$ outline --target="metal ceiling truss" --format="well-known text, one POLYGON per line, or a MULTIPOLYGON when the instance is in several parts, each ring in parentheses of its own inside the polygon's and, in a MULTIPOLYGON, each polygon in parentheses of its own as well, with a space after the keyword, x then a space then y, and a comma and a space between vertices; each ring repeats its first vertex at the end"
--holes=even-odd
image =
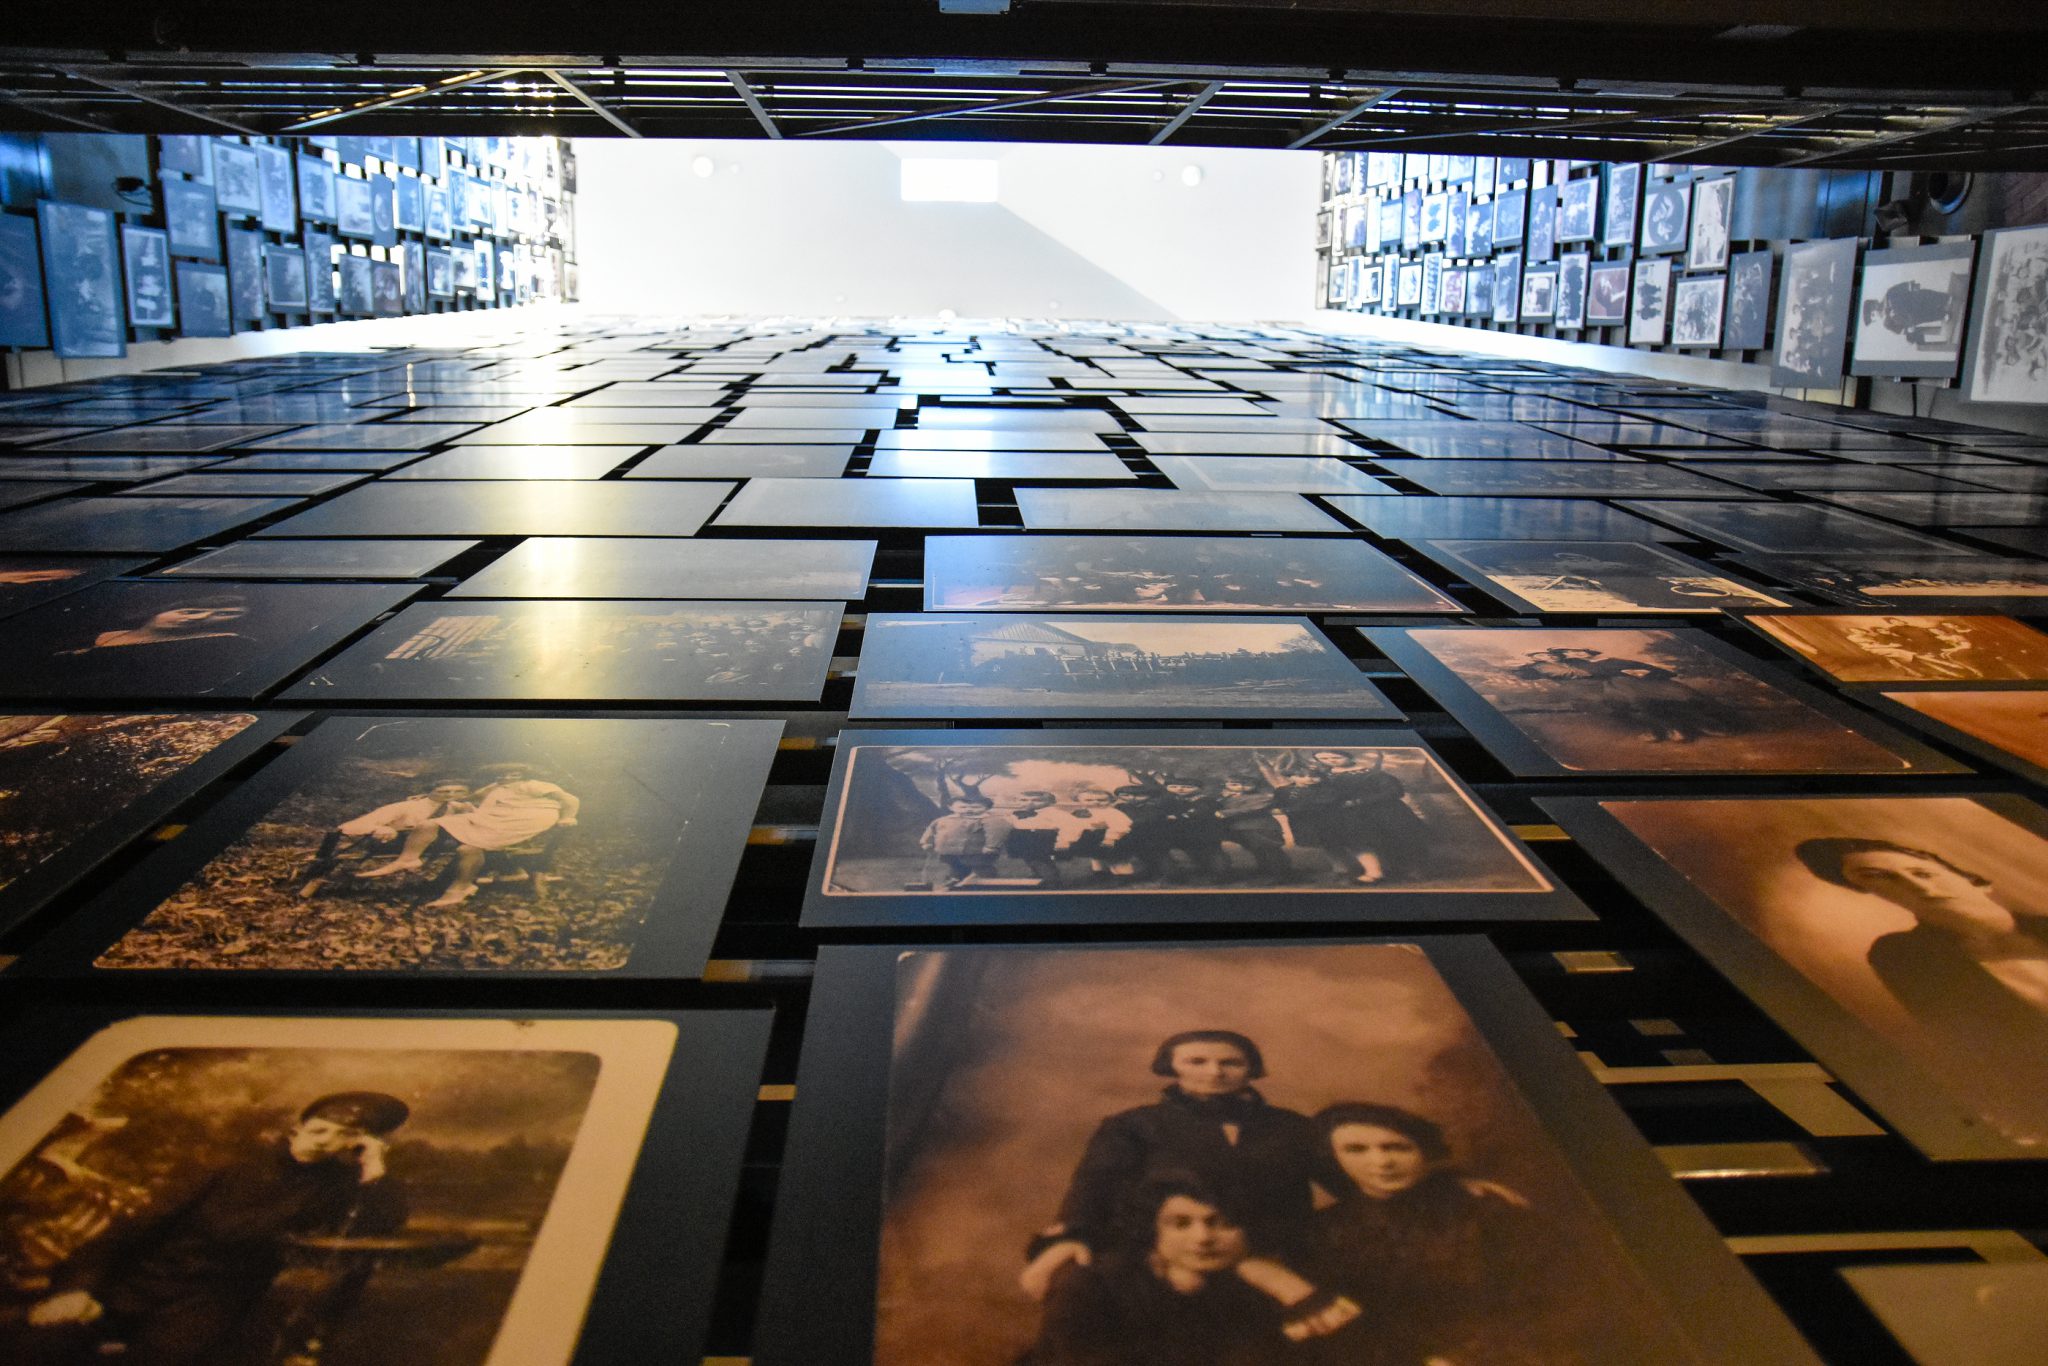
POLYGON ((519 60, 379 56, 372 62, 319 54, 236 60, 153 54, 117 61, 9 60, 0 48, 0 130, 412 134, 553 133, 566 136, 729 138, 903 138, 1410 152, 1866 168, 1929 162, 1975 169, 2048 169, 2048 110, 2025 91, 1903 92, 1599 83, 1534 77, 1080 62, 853 60, 803 57, 652 60, 537 53, 519 60))

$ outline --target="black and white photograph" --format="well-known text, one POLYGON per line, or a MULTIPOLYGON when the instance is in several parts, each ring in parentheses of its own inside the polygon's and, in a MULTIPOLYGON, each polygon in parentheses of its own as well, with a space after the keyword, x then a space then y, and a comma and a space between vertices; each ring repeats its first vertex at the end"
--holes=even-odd
POLYGON ((519 701, 818 701, 842 615, 842 604, 821 602, 497 601, 446 601, 419 604, 398 614, 292 687, 287 696, 317 702, 442 700, 519 701))
POLYGON ((1400 714, 1340 651, 1303 618, 1231 618, 878 613, 867 616, 850 714, 856 719, 887 718, 1145 719, 1153 716, 1225 719, 1400 719, 1400 714))
POLYGON ((1516 189, 1498 195, 1495 200, 1495 223, 1494 242, 1496 247, 1512 247, 1519 256, 1524 239, 1529 195, 1527 189, 1516 189))
POLYGON ((259 180, 260 222, 264 231, 288 235, 295 232, 298 226, 297 197, 293 174, 294 153, 281 145, 265 140, 251 145, 257 159, 259 180))
POLYGON ((1400 264, 1397 268, 1397 285, 1396 302, 1398 307, 1418 307, 1422 300, 1424 267, 1418 262, 1400 264))
POLYGON ((1692 216, 1685 268, 1692 271, 1720 271, 1728 266, 1730 254, 1730 237, 1736 181, 1733 176, 1697 181, 1692 189, 1692 216))
POLYGON ((1853 375, 1944 379, 1954 377, 1962 352, 1964 321, 1968 310, 1975 244, 1968 241, 1870 250, 1865 254, 1858 298, 1850 371, 1853 375))
POLYGON ((174 326, 176 320, 168 234, 162 230, 123 224, 121 231, 128 320, 134 327, 163 329, 174 326))
POLYGON ((194 698, 253 699, 276 687, 303 665, 409 599, 417 589, 402 585, 257 583, 205 584, 155 581, 117 581, 97 584, 7 618, 11 665, 0 677, 0 697, 15 699, 61 698, 194 698))
POLYGON ((1556 253, 1559 204, 1557 187, 1539 187, 1529 191, 1526 248, 1527 260, 1533 263, 1551 261, 1556 253))
POLYGON ((220 139, 215 141, 213 158, 214 182, 220 209, 230 215, 259 216, 263 207, 262 178, 256 151, 250 146, 238 141, 220 139))
POLYGON ((307 262, 304 251, 268 243, 263 249, 266 301, 269 309, 278 313, 299 314, 309 310, 307 262))
POLYGON ((1515 774, 1521 776, 1703 774, 1952 774, 1969 771, 1889 728, 1875 727, 1811 688, 1763 676, 1739 654, 1698 629, 1446 628, 1376 628, 1365 632, 1372 643, 1425 688, 1515 774))
POLYGON ((1275 915, 1288 920, 1391 918, 1442 920, 1578 919, 1588 914, 1410 732, 1324 729, 1248 734, 1210 730, 852 731, 838 749, 803 919, 805 925, 897 925, 923 923, 1128 923, 1275 915))
POLYGON ((1916 724, 1920 729, 1997 766, 2016 773, 2038 785, 2048 786, 2048 687, 1951 690, 1934 688, 1884 692, 1881 696, 1895 714, 1916 724))
POLYGON ((233 323, 227 270, 223 267, 178 260, 174 266, 178 307, 178 328, 181 335, 188 337, 226 337, 232 334, 233 323))
POLYGON ((0 215, 0 347, 44 348, 51 342, 36 221, 25 215, 0 215))
POLYGON ((1629 345, 1661 345, 1665 342, 1670 319, 1672 263, 1668 258, 1638 261, 1635 265, 1627 335, 1629 345))
POLYGON ((1556 240, 1561 243, 1591 242, 1597 235, 1598 223, 1597 218, 1599 179, 1596 175, 1567 180, 1558 187, 1559 199, 1556 240))
POLYGON ((1558 278, 1558 268, 1554 266, 1529 266, 1523 275, 1522 292, 1519 314, 1522 321, 1548 322, 1555 312, 1558 278))
POLYGON ((1523 269, 1523 257, 1520 251, 1501 253, 1495 257, 1492 275, 1493 321, 1507 323, 1518 321, 1523 269))
MULTIPOLYGON (((1565 252, 1561 257, 1557 272, 1554 326, 1560 330, 1579 330, 1587 321, 1588 283, 1590 264, 1589 253, 1581 252, 1565 252)), ((1576 183, 1594 185, 1598 182, 1591 179, 1576 183)))
POLYGON ((856 1360, 889 1366, 1145 1362, 1165 1366, 1278 1366, 1290 1362, 1504 1362, 1564 1366, 1754 1360, 1809 1366, 1818 1360, 1669 1178, 1494 950, 1475 937, 1407 941, 825 949, 813 999, 756 1358, 764 1366, 856 1360), (879 1251, 850 1266, 836 1253, 849 1241, 879 1251), (820 1304, 814 1290, 824 1275, 848 1291, 820 1304), (849 1197, 851 1172, 875 1173, 849 1197))
POLYGON ((1725 577, 1710 565, 1650 544, 1607 541, 1500 541, 1417 539, 1410 544, 1456 569, 1475 576, 1472 581, 1518 611, 1538 613, 1595 613, 1718 614, 1726 609, 1792 606, 1765 592, 1725 577))
POLYGON ((13 551, 126 554, 173 551, 291 508, 300 500, 285 498, 218 497, 135 497, 116 500, 84 497, 61 499, 0 513, 0 543, 13 551))
POLYGON ((1939 1161, 2035 1157, 2048 1131, 2048 1009, 2039 986, 2048 964, 2048 811, 2015 796, 1814 796, 1542 801, 1570 833, 1797 1041, 1926 1156, 1939 1161))
POLYGON ((32 957, 29 972, 89 956, 92 968, 109 971, 365 972, 508 972, 691 976, 702 971, 781 732, 779 720, 330 718, 224 803, 204 814, 181 840, 136 868, 32 957))
POLYGON ((1586 322, 1593 326, 1611 326, 1625 323, 1628 319, 1631 270, 1627 263, 1593 263, 1588 272, 1586 322))
POLYGON ((1686 247, 1691 185, 1652 178, 1643 192, 1643 208, 1639 248, 1644 255, 1666 255, 1684 251, 1686 247))
POLYGON ((1771 384, 1791 388, 1810 388, 1830 384, 1842 378, 1860 239, 1843 238, 1794 244, 1786 249, 1777 312, 1777 345, 1773 359, 1771 384))
POLYGON ((1601 240, 1602 246, 1627 248, 1635 243, 1643 168, 1640 164, 1613 164, 1606 167, 1607 189, 1601 240))
POLYGON ((334 223, 336 215, 335 189, 336 175, 333 165, 322 157, 300 154, 296 164, 300 217, 316 223, 334 223))
POLYGON ((1991 230, 1982 234, 1981 258, 1977 273, 1964 358, 1963 396, 1973 402, 2048 403, 2048 226, 1991 230))
POLYGON ((216 263, 220 258, 220 241, 216 202, 213 187, 197 181, 167 178, 161 185, 166 223, 173 255, 216 263))
POLYGON ((1671 344, 1680 347, 1718 348, 1721 344, 1726 277, 1721 275, 1680 278, 1675 284, 1672 297, 1671 344))
POLYGON ((48 306, 50 345, 58 358, 116 358, 126 355, 126 325, 115 215, 103 209, 47 199, 35 200, 45 297, 48 306))
POLYGON ((1380 552, 1356 540, 1329 538, 1260 539, 1244 537, 1128 537, 994 535, 928 537, 925 550, 925 611, 1316 612, 1460 613, 1463 606, 1380 552))
POLYGON ((1724 340, 1727 349, 1758 351, 1770 346, 1771 287, 1774 253, 1764 250, 1733 254, 1729 265, 1724 340))

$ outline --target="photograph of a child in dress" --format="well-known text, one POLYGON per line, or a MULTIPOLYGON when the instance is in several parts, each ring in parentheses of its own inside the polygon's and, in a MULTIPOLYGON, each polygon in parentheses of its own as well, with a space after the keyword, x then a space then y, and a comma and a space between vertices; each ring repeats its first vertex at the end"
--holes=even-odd
POLYGON ((899 963, 874 1366, 1286 1366, 1465 1366, 1634 1366, 1695 1360, 1660 1324, 1662 1310, 1427 957, 1406 945, 1118 948, 907 952, 899 963))
POLYGON ((999 892, 1018 895, 1230 891, 1547 891, 1552 886, 1423 749, 1411 746, 1159 745, 913 746, 853 744, 824 874, 826 896, 999 892))

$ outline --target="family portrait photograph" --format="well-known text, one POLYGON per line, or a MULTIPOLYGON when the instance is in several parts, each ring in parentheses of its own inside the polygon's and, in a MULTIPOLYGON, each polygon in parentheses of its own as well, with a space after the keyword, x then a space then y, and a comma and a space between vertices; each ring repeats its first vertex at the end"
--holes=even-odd
POLYGON ((2048 636, 2009 616, 1954 614, 1928 615, 1797 613, 1749 613, 1739 619, 1836 680, 1848 683, 1968 683, 2048 680, 2048 636))

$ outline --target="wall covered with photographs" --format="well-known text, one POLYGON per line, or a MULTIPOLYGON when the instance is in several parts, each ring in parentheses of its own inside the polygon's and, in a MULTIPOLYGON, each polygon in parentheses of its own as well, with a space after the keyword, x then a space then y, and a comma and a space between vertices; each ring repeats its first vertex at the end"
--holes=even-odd
POLYGON ((412 137, 9 134, 0 148, 0 350, 48 351, 64 359, 123 357, 129 344, 181 338, 213 338, 348 319, 386 318, 508 306, 575 297, 574 162, 567 141, 550 137, 412 137))
POLYGON ((1627 164, 1376 152, 1326 154, 1318 232, 1320 300, 1328 308, 1766 365, 1772 387, 1796 390, 1841 389, 1847 380, 1882 379, 1950 389, 1968 403, 2048 404, 2048 227, 2016 224, 1963 236, 1909 236, 1909 222, 1929 212, 1915 201, 1881 202, 1894 178, 1880 173, 1745 169, 1665 163, 1627 164))
POLYGON ((48 1366, 580 1366, 746 1359, 768 1366, 2035 1366, 2048 1224, 2048 442, 2012 431, 1298 328, 1089 323, 591 320, 532 315, 465 345, 256 357, 0 393, 0 1361, 48 1366))

